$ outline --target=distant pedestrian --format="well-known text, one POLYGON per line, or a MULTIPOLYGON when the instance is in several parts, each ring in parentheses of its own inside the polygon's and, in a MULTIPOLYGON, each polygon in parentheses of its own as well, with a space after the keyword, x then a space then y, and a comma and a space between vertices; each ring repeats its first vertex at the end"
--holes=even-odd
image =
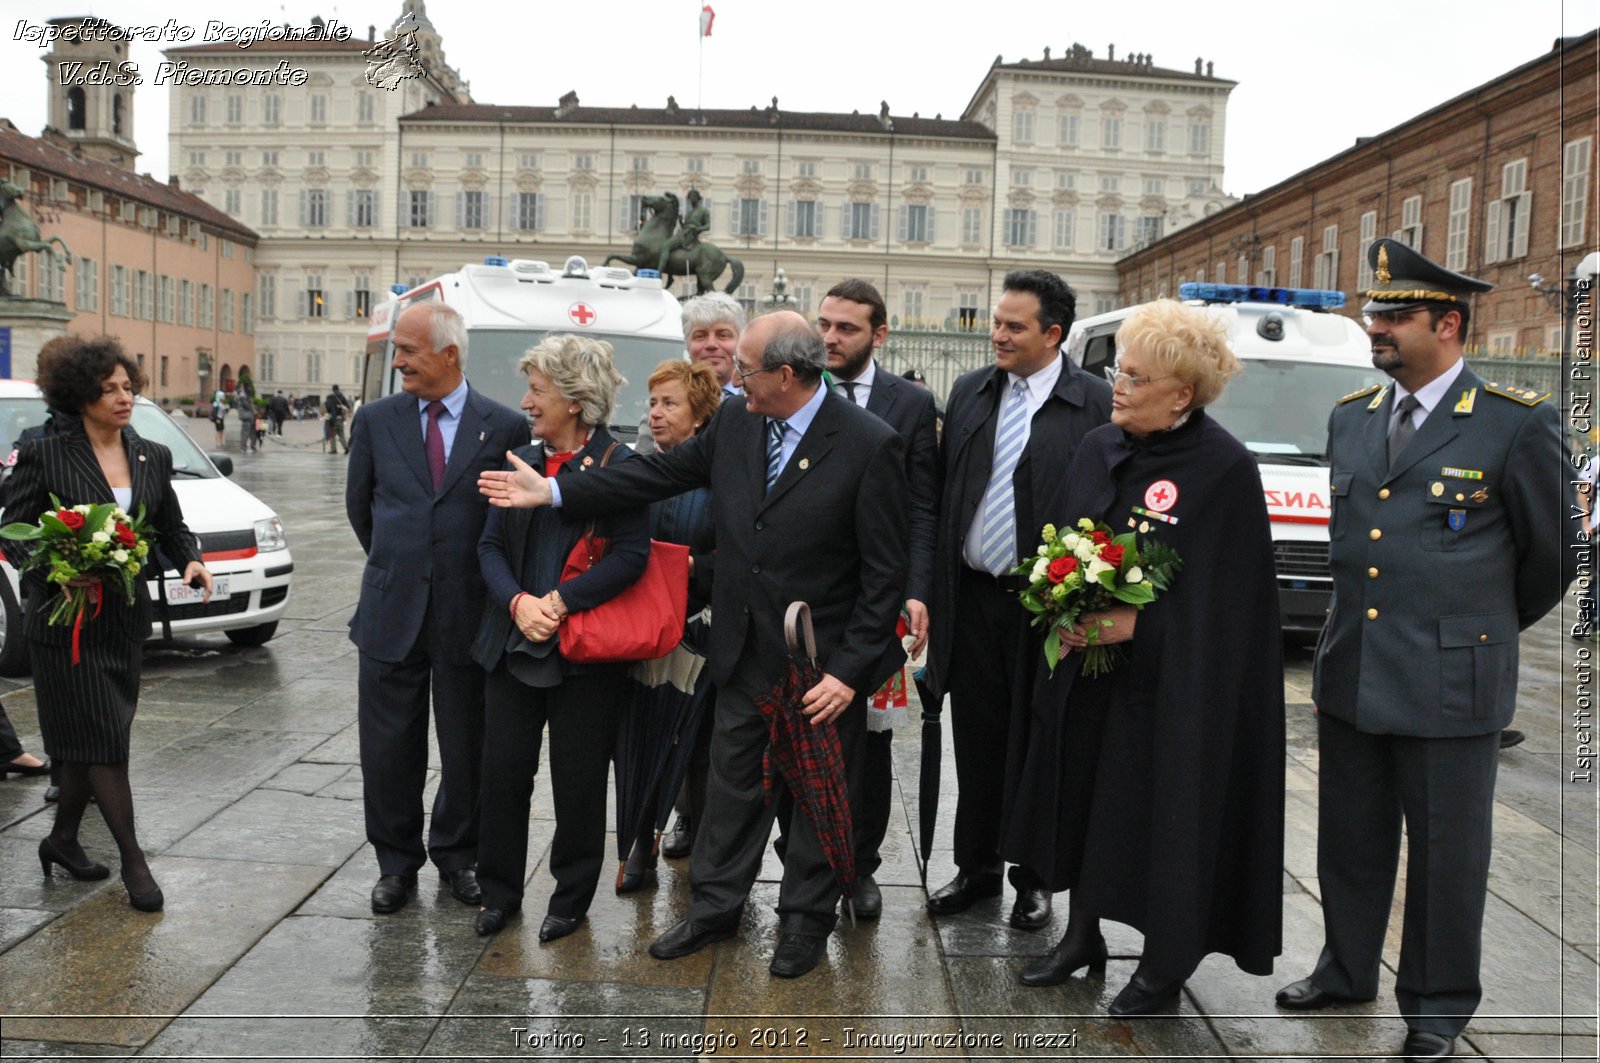
POLYGON ((241 452, 259 450, 259 439, 256 426, 256 406, 249 394, 242 388, 236 391, 234 405, 240 421, 240 434, 241 452))
POLYGON ((324 429, 324 442, 329 452, 337 454, 342 446, 345 455, 349 453, 349 446, 345 436, 345 418, 351 409, 351 402, 340 390, 338 385, 334 384, 330 393, 324 401, 324 410, 326 417, 324 429))
POLYGON ((274 396, 269 400, 268 413, 272 434, 281 437, 283 433, 283 426, 289 415, 290 409, 289 401, 279 389, 274 396))
POLYGON ((214 446, 220 450, 226 451, 225 420, 228 402, 228 398, 225 391, 219 387, 213 395, 210 412, 215 434, 214 446))

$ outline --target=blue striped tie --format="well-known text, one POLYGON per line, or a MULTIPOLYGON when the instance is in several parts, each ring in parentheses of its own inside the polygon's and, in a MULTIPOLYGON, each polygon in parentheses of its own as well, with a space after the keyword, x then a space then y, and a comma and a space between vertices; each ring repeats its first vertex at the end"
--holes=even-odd
POLYGON ((1027 421, 1026 382, 1013 382, 1010 396, 1003 411, 997 428, 991 477, 984 496, 981 521, 980 555, 986 570, 997 576, 1007 575, 1015 564, 1015 524, 1013 475, 1025 445, 1027 421))
POLYGON ((787 422, 771 419, 768 423, 768 437, 766 457, 766 489, 769 493, 780 473, 783 441, 787 422))

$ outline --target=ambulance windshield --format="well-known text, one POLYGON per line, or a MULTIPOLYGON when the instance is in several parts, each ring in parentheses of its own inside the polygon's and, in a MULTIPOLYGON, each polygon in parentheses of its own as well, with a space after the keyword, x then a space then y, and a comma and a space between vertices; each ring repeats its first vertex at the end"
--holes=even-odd
POLYGON ((1233 380, 1220 398, 1207 411, 1263 461, 1293 464, 1325 464, 1328 415, 1339 398, 1387 379, 1385 374, 1374 368, 1286 360, 1244 359, 1242 374, 1233 380))

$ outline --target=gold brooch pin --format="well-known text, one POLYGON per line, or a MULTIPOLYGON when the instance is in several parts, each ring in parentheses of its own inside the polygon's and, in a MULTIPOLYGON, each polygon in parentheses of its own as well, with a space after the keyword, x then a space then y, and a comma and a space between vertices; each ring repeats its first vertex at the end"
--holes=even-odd
POLYGON ((1444 485, 1440 482, 1435 481, 1430 486, 1430 492, 1435 497, 1439 497, 1443 495, 1444 491, 1444 485))

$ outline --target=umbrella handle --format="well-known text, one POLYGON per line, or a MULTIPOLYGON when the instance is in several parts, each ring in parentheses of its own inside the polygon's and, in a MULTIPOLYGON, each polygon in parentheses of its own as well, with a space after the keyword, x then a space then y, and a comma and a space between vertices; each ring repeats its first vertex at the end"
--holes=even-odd
POLYGON ((809 605, 803 601, 794 601, 787 607, 784 620, 784 629, 786 641, 791 654, 812 659, 816 659, 816 643, 809 605))

